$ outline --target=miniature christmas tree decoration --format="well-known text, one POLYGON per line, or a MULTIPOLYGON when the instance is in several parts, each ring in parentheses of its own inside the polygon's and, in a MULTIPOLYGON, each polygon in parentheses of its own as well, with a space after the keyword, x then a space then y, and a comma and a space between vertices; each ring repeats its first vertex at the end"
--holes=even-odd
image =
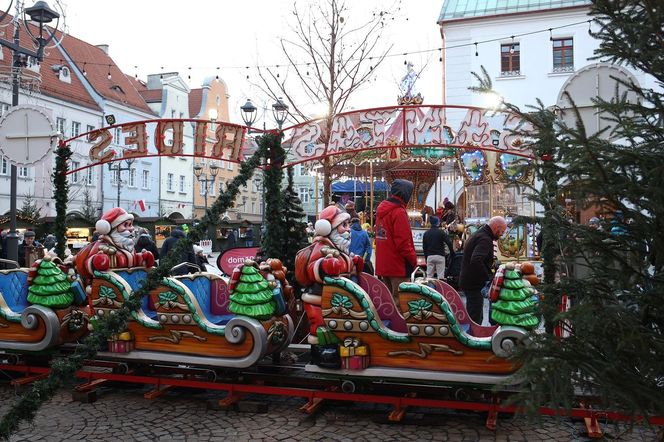
POLYGON ((242 267, 239 279, 231 293, 230 300, 229 310, 234 313, 243 315, 258 319, 268 319, 275 314, 276 306, 273 296, 273 289, 268 282, 253 265, 246 264, 242 267))
POLYGON ((497 323, 503 325, 514 325, 529 329, 536 327, 540 320, 533 314, 535 310, 535 304, 530 289, 526 287, 520 273, 516 270, 511 269, 505 271, 504 278, 498 297, 498 300, 492 304, 491 318, 497 323))
POLYGON ((32 278, 27 299, 30 303, 53 308, 61 308, 69 306, 73 303, 74 295, 71 289, 71 282, 67 275, 47 256, 37 263, 35 276, 32 278))

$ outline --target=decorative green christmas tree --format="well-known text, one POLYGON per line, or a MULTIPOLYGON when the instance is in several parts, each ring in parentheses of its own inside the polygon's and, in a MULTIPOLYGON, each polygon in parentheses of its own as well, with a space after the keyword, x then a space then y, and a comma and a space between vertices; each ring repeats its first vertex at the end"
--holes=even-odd
POLYGON ((71 283, 59 267, 53 263, 48 256, 40 261, 36 272, 36 276, 33 278, 29 288, 29 293, 27 298, 30 303, 55 308, 61 308, 66 307, 72 304, 74 299, 74 295, 71 290, 71 283))
POLYGON ((258 319, 267 319, 274 315, 276 308, 276 304, 273 298, 272 289, 266 279, 260 274, 256 268, 251 265, 243 265, 238 283, 231 292, 229 310, 234 313, 243 315, 258 319))
POLYGON ((501 325, 513 325, 529 329, 536 327, 540 321, 535 315, 536 305, 532 298, 531 292, 525 285, 519 272, 515 270, 506 270, 503 286, 501 287, 498 299, 492 306, 491 316, 492 320, 501 325))
POLYGON ((288 185, 284 192, 284 203, 283 216, 288 238, 284 245, 284 249, 279 257, 282 261, 289 271, 287 276, 290 281, 294 281, 293 273, 295 256, 299 250, 307 246, 306 225, 306 214, 302 208, 302 203, 297 193, 294 188, 293 177, 293 170, 291 166, 288 169, 288 185))

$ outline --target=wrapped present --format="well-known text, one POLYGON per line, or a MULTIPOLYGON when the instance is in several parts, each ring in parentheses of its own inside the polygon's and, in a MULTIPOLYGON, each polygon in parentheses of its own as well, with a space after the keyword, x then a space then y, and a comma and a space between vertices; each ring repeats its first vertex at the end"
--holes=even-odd
POLYGON ((359 370, 367 368, 369 364, 368 349, 367 345, 361 345, 361 341, 357 338, 353 337, 348 337, 344 339, 343 344, 340 348, 340 353, 342 360, 342 367, 346 369, 355 370, 359 370))
POLYGON ((335 344, 339 342, 338 339, 333 332, 326 327, 320 326, 316 329, 316 333, 319 345, 324 345, 335 344))
POLYGON ((116 353, 127 353, 135 349, 135 343, 133 335, 130 331, 126 331, 119 334, 114 334, 109 338, 108 343, 108 351, 116 353))

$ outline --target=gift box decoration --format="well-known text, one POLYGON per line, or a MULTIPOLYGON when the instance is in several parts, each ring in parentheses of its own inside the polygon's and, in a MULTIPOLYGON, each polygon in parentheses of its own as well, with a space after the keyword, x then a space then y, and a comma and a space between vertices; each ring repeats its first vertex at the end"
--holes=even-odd
POLYGON ((368 346, 364 345, 361 345, 361 341, 357 338, 353 337, 346 337, 344 340, 340 349, 340 354, 343 368, 353 370, 359 370, 367 368, 369 364, 368 346))
POLYGON ((108 341, 108 351, 116 353, 127 353, 135 349, 135 343, 133 335, 130 331, 126 331, 119 334, 115 334, 110 337, 108 341))

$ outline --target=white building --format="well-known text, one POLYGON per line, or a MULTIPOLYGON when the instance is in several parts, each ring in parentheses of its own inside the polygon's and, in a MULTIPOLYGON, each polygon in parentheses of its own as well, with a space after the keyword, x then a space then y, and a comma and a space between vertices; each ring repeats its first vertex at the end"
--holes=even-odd
MULTIPOLYGON (((444 87, 443 103, 482 106, 491 106, 491 98, 472 93, 467 87, 478 84, 471 72, 480 73, 482 65, 488 72, 494 88, 506 101, 522 107, 529 104, 534 105, 539 98, 546 106, 560 103, 562 89, 567 90, 582 69, 590 72, 599 61, 591 59, 600 42, 590 34, 590 0, 527 0, 487 1, 445 0, 438 21, 443 39, 444 87)), ((654 87, 654 80, 642 73, 632 70, 631 74, 641 86, 654 87)), ((446 114, 452 127, 457 126, 465 113, 450 111, 446 114)), ((588 95, 594 95, 596 90, 590 89, 588 95)))

